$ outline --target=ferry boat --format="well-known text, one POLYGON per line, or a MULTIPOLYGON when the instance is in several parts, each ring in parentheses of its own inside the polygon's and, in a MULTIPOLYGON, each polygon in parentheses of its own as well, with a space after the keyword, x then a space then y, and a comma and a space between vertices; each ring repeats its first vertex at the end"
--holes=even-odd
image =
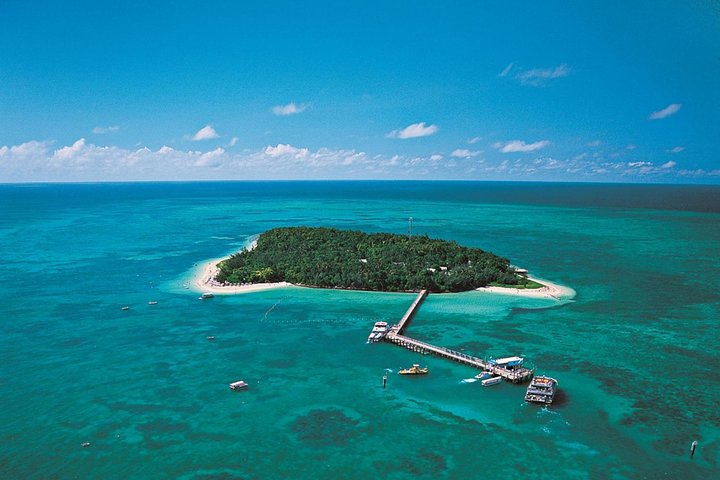
POLYGON ((384 337, 388 330, 388 326, 387 322, 380 321, 375 323, 373 328, 371 332, 368 337, 368 342, 376 342, 380 340, 384 337))
POLYGON ((209 292, 204 292, 206 293, 202 293, 202 295, 198 298, 202 300, 210 299, 214 297, 214 294, 209 292))
POLYGON ((420 368, 419 364, 413 364, 411 368, 405 369, 401 369, 398 373, 401 375, 418 375, 426 374, 430 373, 428 367, 420 368))
POLYGON ((249 386, 246 382, 242 381, 235 381, 237 382, 230 383, 229 387, 233 390, 239 390, 244 389, 249 387, 249 386))
POLYGON ((481 380, 482 387, 483 386, 490 386, 498 384, 502 382, 502 377, 498 376, 493 377, 481 380))
POLYGON ((535 403, 545 404, 547 405, 552 404, 558 383, 556 379, 544 376, 533 377, 525 395, 525 401, 535 403))

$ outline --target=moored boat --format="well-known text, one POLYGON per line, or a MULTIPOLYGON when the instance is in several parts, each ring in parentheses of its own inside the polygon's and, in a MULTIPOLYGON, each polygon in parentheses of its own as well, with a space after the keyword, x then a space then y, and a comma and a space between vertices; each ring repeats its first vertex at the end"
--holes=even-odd
POLYGON ((210 299, 214 297, 214 294, 209 292, 204 292, 206 293, 202 293, 202 295, 198 298, 202 300, 210 299))
POLYGON ((374 326, 371 332, 368 337, 368 342, 376 342, 380 340, 384 337, 388 330, 388 326, 387 322, 375 322, 374 326))
POLYGON ((481 384, 484 386, 490 386, 498 384, 502 382, 502 377, 498 376, 494 376, 496 377, 493 377, 481 380, 481 384))
POLYGON ((556 379, 545 376, 539 376, 532 379, 527 389, 525 396, 525 400, 529 402, 550 405, 553 401, 558 383, 556 379))
POLYGON ((230 389, 235 390, 239 390, 243 389, 248 388, 249 385, 245 382, 241 380, 242 381, 237 381, 229 384, 230 389))
POLYGON ((406 369, 402 369, 397 372, 401 375, 418 375, 427 374, 429 373, 429 369, 428 367, 420 368, 419 364, 413 364, 410 368, 406 369))

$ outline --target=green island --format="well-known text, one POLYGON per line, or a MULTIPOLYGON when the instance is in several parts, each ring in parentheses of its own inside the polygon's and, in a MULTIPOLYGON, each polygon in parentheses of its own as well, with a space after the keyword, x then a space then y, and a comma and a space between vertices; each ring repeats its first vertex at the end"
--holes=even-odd
POLYGON ((260 235, 254 248, 234 254, 229 258, 219 263, 216 281, 234 284, 284 282, 313 287, 384 291, 413 291, 424 289, 434 292, 460 292, 490 285, 518 288, 538 288, 543 286, 518 273, 506 259, 480 249, 461 246, 455 242, 430 238, 426 235, 411 236, 383 233, 369 234, 359 231, 314 227, 289 227, 269 230, 260 235))

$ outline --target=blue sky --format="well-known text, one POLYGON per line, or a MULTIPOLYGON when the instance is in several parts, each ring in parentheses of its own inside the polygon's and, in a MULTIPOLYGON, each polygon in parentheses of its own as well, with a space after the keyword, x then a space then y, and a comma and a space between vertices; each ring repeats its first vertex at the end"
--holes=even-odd
POLYGON ((711 0, 634 2, 381 1, 343 2, 153 2, 52 2, 4 0, 0 10, 0 182, 231 179, 435 179, 614 182, 720 183, 720 6, 711 0))

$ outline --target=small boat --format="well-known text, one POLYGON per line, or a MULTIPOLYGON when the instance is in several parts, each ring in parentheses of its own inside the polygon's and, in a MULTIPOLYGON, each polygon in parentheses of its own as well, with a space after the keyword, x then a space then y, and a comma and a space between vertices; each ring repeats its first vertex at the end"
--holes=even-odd
POLYGON ((494 377, 493 377, 482 380, 481 382, 483 386, 490 386, 498 384, 502 382, 502 377, 498 376, 494 377))
POLYGON ((83 447, 88 447, 92 444, 89 442, 84 442, 80 445, 83 447))
POLYGON ((202 293, 202 295, 198 298, 202 300, 210 299, 214 297, 214 294, 209 292, 204 292, 206 293, 202 293))
POLYGON ((229 384, 230 389, 235 390, 239 390, 244 389, 249 387, 249 385, 245 382, 241 380, 242 381, 237 381, 229 384))
POLYGON ((413 364, 411 368, 406 369, 402 369, 397 372, 401 375, 418 375, 426 374, 430 373, 428 367, 420 368, 419 364, 413 364))
POLYGON ((216 337, 211 335, 212 336, 207 336, 207 340, 211 341, 215 340, 216 337))
POLYGON ((492 377, 492 373, 488 371, 484 371, 474 376, 476 377, 473 377, 479 380, 483 380, 488 379, 492 377))
POLYGON ((125 306, 121 307, 121 310, 125 311, 129 310, 129 306, 125 306))
POLYGON ((155 301, 150 301, 149 300, 148 305, 155 305, 159 302, 155 301))
POLYGON ((525 395, 525 401, 529 402, 550 405, 553 401, 558 383, 556 379, 545 376, 539 376, 532 379, 525 395))

